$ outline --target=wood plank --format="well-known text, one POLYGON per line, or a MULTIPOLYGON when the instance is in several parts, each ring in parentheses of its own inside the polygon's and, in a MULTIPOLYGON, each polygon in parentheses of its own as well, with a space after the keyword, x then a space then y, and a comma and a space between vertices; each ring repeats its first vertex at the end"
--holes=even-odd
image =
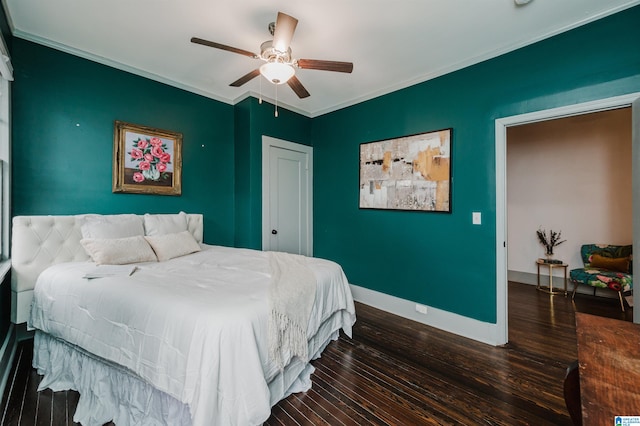
POLYGON ((318 412, 324 412, 329 414, 324 417, 331 425, 357 426, 363 424, 364 418, 362 417, 349 406, 341 406, 340 402, 334 399, 333 395, 329 394, 319 383, 316 387, 315 381, 313 387, 308 391, 302 395, 295 396, 307 400, 312 400, 314 404, 318 407, 318 412))
POLYGON ((24 365, 29 362, 31 354, 27 347, 19 346, 10 375, 10 384, 7 384, 7 390, 3 400, 6 404, 3 411, 4 412, 2 425, 17 425, 21 424, 22 417, 22 413, 29 376, 28 374, 24 374, 24 365))
POLYGON ((307 418, 312 420, 313 424, 318 425, 345 426, 343 425, 345 424, 340 421, 329 411, 320 405, 311 397, 307 398, 307 395, 311 395, 312 391, 307 391, 309 392, 294 394, 291 402, 297 409, 306 413, 307 418))
POLYGON ((336 386, 340 382, 330 378, 323 374, 318 374, 318 369, 312 376, 313 385, 316 390, 320 394, 335 407, 333 412, 334 416, 340 415, 339 419, 346 424, 349 418, 357 425, 369 424, 374 425, 374 424, 383 425, 385 423, 374 415, 365 407, 358 404, 347 396, 336 386))
MULTIPOLYGON (((31 366, 31 362, 25 362, 20 368, 21 374, 24 374, 28 376, 28 384, 25 390, 25 394, 24 403, 22 411, 22 424, 31 425, 36 423, 37 403, 37 398, 29 397, 31 395, 37 395, 37 389, 40 382, 41 378, 31 366)), ((32 350, 29 350, 27 359, 31 361, 32 357, 32 350)))

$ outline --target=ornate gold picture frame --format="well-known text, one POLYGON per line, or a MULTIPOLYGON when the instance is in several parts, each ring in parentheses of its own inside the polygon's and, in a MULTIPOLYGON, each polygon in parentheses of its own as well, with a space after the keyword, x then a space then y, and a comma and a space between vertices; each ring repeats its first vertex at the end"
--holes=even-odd
POLYGON ((113 192, 164 195, 181 195, 181 159, 182 137, 181 133, 158 129, 119 121, 115 121, 114 132, 113 171, 113 192))

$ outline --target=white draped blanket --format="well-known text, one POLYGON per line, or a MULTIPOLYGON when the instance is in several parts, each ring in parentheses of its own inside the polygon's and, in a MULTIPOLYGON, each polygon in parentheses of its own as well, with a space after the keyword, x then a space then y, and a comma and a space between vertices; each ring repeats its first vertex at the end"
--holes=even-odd
MULTIPOLYGON (((162 262, 142 263, 131 276, 84 280, 83 275, 94 266, 91 262, 75 262, 52 265, 41 274, 36 285, 29 325, 103 359, 121 366, 157 389, 189 406, 193 425, 259 425, 269 417, 271 406, 284 396, 296 377, 306 368, 306 364, 282 350, 284 371, 269 357, 268 342, 269 305, 268 296, 271 274, 267 252, 212 246, 204 246, 201 252, 162 262)), ((355 309, 347 280, 338 264, 309 257, 307 263, 317 282, 313 305, 305 328, 310 354, 315 355, 341 327, 349 336, 355 319, 355 309)))
POLYGON ((269 257, 272 276, 269 291, 270 316, 269 325, 269 352, 270 356, 280 368, 284 367, 284 354, 289 353, 291 357, 297 356, 305 362, 308 362, 307 326, 316 295, 316 278, 313 272, 307 265, 307 258, 303 256, 281 252, 269 252, 269 257))

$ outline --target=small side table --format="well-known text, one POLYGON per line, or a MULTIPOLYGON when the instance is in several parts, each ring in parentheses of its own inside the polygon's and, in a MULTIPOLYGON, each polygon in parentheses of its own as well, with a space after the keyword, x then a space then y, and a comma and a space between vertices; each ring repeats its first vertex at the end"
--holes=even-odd
POLYGON ((544 261, 544 259, 539 259, 536 261, 537 267, 537 290, 545 292, 549 294, 558 294, 562 292, 560 289, 554 289, 553 284, 553 272, 554 268, 562 268, 564 275, 564 292, 565 298, 567 295, 567 270, 568 264, 564 263, 549 263, 544 261), (541 286, 540 281, 540 265, 547 266, 549 269, 549 282, 548 286, 541 286))

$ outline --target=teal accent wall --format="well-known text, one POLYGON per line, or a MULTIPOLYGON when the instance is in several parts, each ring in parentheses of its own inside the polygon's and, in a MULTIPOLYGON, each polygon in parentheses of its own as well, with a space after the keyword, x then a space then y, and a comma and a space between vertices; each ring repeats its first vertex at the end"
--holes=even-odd
POLYGON ((275 106, 267 102, 260 104, 258 100, 250 97, 236 104, 235 125, 235 143, 236 177, 235 185, 236 197, 236 235, 235 246, 242 247, 260 249, 262 245, 262 135, 306 145, 311 145, 311 127, 312 119, 305 117, 282 108, 278 108, 278 117, 274 116, 275 106))
POLYGON ((351 283, 380 292, 417 302, 489 323, 496 323, 495 120, 499 118, 640 91, 640 6, 625 11, 535 44, 447 75, 313 119, 314 172, 314 254, 340 262, 351 283), (453 127, 452 152, 452 214, 369 210, 360 210, 358 206, 359 176, 359 144, 367 142, 440 129, 453 127), (473 210, 482 212, 482 226, 470 224, 473 210))
POLYGON ((15 72, 12 94, 12 215, 103 213, 168 213, 182 211, 204 213, 205 242, 234 245, 234 107, 217 101, 17 38, 14 38, 12 60, 15 72), (183 133, 182 196, 166 196, 112 193, 112 163, 114 136, 114 119, 183 133))

